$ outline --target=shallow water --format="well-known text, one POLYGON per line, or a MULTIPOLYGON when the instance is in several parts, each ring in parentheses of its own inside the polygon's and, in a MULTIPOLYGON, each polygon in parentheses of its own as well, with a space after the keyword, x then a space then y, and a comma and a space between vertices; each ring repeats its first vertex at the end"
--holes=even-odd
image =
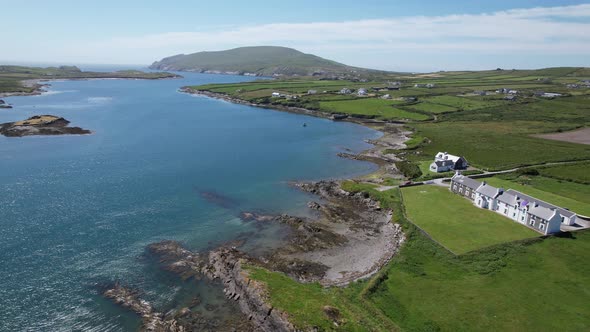
POLYGON ((272 228, 261 233, 253 224, 242 222, 238 217, 239 211, 252 210, 279 213, 306 214, 305 204, 312 198, 288 186, 290 180, 312 180, 336 177, 348 177, 375 170, 374 164, 338 158, 336 154, 347 148, 357 152, 369 147, 363 140, 378 137, 380 133, 357 125, 255 108, 176 92, 181 85, 245 81, 246 77, 182 73, 185 79, 152 81, 136 80, 98 80, 53 82, 49 93, 40 96, 3 98, 15 108, 0 111, 0 123, 19 120, 38 114, 51 114, 66 117, 72 125, 92 130, 93 135, 83 136, 0 138, 0 313, 0 330, 115 331, 134 330, 140 322, 135 315, 110 303, 99 295, 99 285, 119 280, 139 288, 160 310, 166 310, 196 295, 214 301, 219 293, 199 283, 181 281, 175 276, 162 271, 144 256, 146 244, 165 239, 179 240, 192 249, 199 250, 240 236, 251 239, 250 248, 271 246, 281 239, 272 228))

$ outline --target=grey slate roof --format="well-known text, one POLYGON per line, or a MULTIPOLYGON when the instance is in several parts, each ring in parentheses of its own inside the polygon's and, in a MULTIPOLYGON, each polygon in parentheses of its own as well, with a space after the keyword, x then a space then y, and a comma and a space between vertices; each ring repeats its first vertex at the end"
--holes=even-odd
POLYGON ((505 191, 497 197, 497 200, 501 202, 505 203, 511 206, 512 206, 516 205, 519 200, 521 199, 519 196, 509 192, 510 191, 505 191))
POLYGON ((478 188, 481 184, 481 182, 470 178, 466 176, 462 175, 454 175, 452 179, 452 181, 456 182, 474 190, 478 188))
POLYGON ((478 188, 476 192, 489 197, 495 198, 496 195, 499 189, 488 184, 484 184, 478 188))
POLYGON ((558 210, 561 215, 569 218, 575 215, 575 213, 571 211, 565 209, 546 202, 540 200, 512 189, 510 189, 505 192, 510 194, 519 196, 522 199, 528 201, 531 208, 534 207, 534 203, 536 202, 540 206, 549 209, 553 208, 558 210))
POLYGON ((540 206, 535 207, 535 206, 530 207, 529 212, 531 214, 535 216, 539 217, 543 219, 548 220, 552 217, 555 212, 555 211, 545 207, 538 205, 540 206))

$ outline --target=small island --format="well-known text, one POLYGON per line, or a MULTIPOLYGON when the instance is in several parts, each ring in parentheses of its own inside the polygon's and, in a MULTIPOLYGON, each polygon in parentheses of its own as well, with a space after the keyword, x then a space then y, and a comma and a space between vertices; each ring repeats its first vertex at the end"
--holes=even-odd
POLYGON ((21 121, 12 122, 0 124, 0 134, 1 134, 7 137, 18 137, 40 135, 75 135, 91 134, 90 130, 83 129, 79 127, 68 127, 70 122, 62 117, 59 117, 51 115, 37 115, 21 121))

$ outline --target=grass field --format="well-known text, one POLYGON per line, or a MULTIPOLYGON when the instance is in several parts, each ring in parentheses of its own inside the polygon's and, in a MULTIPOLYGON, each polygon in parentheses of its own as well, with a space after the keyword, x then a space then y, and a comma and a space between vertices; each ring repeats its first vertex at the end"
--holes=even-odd
POLYGON ((457 111, 458 109, 454 107, 426 102, 420 102, 420 103, 413 105, 407 107, 407 108, 422 111, 436 114, 452 112, 457 111))
POLYGON ((373 116, 385 119, 407 119, 420 121, 430 119, 427 115, 407 111, 394 107, 395 101, 386 100, 374 98, 365 98, 346 101, 336 101, 320 102, 320 109, 325 111, 368 116, 373 116))
POLYGON ((353 192, 363 191, 378 199, 383 207, 394 209, 393 221, 402 223, 407 239, 400 252, 389 264, 370 280, 357 282, 345 288, 323 288, 315 284, 299 284, 280 273, 257 269, 251 277, 267 284, 271 301, 274 306, 287 312, 299 328, 315 326, 321 331, 535 331, 584 331, 590 329, 590 315, 586 309, 590 295, 590 266, 580 263, 590 259, 590 231, 543 239, 537 238, 498 245, 456 256, 442 248, 405 220, 402 214, 398 188, 380 193, 372 185, 347 182, 342 187, 353 192), (325 305, 336 307, 346 321, 336 327, 322 312, 325 305))
POLYGON ((480 209, 476 207, 468 200, 452 193, 447 188, 436 186, 416 186, 402 189, 405 207, 408 218, 436 240, 456 254, 462 254, 470 251, 505 242, 538 236, 539 234, 491 211, 480 209))
POLYGON ((457 257, 452 256, 417 232, 409 232, 410 238, 400 253, 384 274, 383 280, 367 297, 392 320, 407 331, 586 331, 590 329, 590 313, 586 310, 590 296, 590 266, 580 263, 590 258, 590 233, 586 231, 568 236, 500 245, 457 257))
POLYGON ((531 132, 555 129, 556 124, 548 122, 519 121, 515 122, 451 122, 416 124, 414 126, 420 136, 429 138, 432 142, 423 146, 419 149, 422 156, 433 156, 440 151, 447 151, 453 154, 465 156, 469 163, 475 166, 490 170, 507 169, 524 165, 531 165, 554 161, 590 159, 590 146, 564 142, 547 140, 528 136, 531 132))
POLYGON ((564 165, 541 168, 538 168, 539 172, 544 176, 550 177, 563 180, 576 182, 584 184, 590 184, 590 162, 586 162, 582 163, 578 163, 570 165, 564 165))
POLYGON ((543 177, 531 177, 526 185, 518 182, 500 178, 501 177, 486 178, 486 181, 493 186, 517 190, 534 197, 552 204, 569 209, 579 214, 590 216, 590 186, 586 185, 557 180, 543 177))

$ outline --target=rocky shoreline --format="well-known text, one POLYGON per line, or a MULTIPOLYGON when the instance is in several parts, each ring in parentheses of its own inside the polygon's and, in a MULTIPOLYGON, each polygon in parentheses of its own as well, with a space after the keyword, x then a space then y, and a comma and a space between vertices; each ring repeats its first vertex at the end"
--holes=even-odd
POLYGON ((62 117, 59 117, 51 115, 37 115, 21 121, 12 122, 0 124, 0 134, 9 137, 37 136, 38 135, 80 135, 91 134, 90 130, 83 129, 79 127, 68 127, 70 122, 62 117))
MULTIPOLYGON (((272 306, 265 284, 250 278, 250 268, 258 267, 283 273, 300 283, 317 282, 326 287, 344 286, 356 280, 368 278, 380 270, 399 250, 406 238, 400 225, 391 222, 392 212, 381 208, 379 202, 362 193, 351 193, 343 190, 339 182, 333 181, 318 182, 292 183, 294 187, 318 197, 322 203, 310 201, 307 206, 316 212, 317 218, 304 218, 287 215, 269 215, 252 211, 242 211, 239 216, 243 221, 262 224, 279 223, 289 228, 290 232, 283 246, 263 256, 254 257, 241 250, 239 244, 222 246, 205 253, 191 252, 176 241, 164 241, 148 246, 148 251, 159 257, 163 268, 176 274, 183 279, 196 278, 221 283, 227 301, 238 304, 244 321, 250 324, 239 331, 296 331, 287 314, 272 306)), ((369 141, 374 147, 359 154, 341 153, 340 157, 373 162, 379 166, 376 176, 364 177, 362 181, 382 182, 384 177, 400 176, 393 163, 395 156, 384 153, 385 149, 399 149, 405 147, 404 143, 408 138, 408 132, 399 124, 395 124, 348 118, 343 120, 354 122, 380 130, 384 135, 378 139, 369 141)), ((281 107, 277 108, 254 104, 222 95, 199 91, 198 94, 235 103, 327 118, 331 117, 323 113, 299 108, 281 107)), ((194 330, 196 326, 175 320, 175 328, 182 327, 179 331, 194 330)), ((338 325, 337 308, 324 314, 334 318, 334 323, 338 325)), ((196 93, 192 90, 184 88, 183 92, 196 93)), ((144 328, 150 323, 144 319, 144 328)))

